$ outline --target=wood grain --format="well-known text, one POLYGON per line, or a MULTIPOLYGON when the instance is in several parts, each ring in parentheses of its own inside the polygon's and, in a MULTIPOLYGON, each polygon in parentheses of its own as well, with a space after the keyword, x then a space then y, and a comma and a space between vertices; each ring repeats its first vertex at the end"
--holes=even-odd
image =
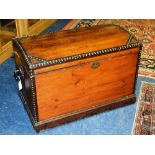
POLYGON ((77 29, 58 32, 53 33, 39 36, 40 37, 31 37, 26 39, 22 39, 21 41, 23 46, 29 55, 47 60, 76 54, 83 53, 91 51, 96 51, 98 50, 110 48, 123 45, 126 45, 130 35, 127 31, 125 31, 119 27, 117 26, 106 26, 100 25, 102 26, 96 26, 88 28, 80 28, 80 30, 77 29))
POLYGON ((39 120, 43 120, 61 115, 92 106, 98 103, 105 102, 132 94, 133 90, 135 77, 137 60, 137 54, 131 54, 111 59, 107 59, 100 62, 100 66, 96 69, 91 69, 91 63, 80 65, 75 67, 53 72, 50 74, 41 74, 36 77, 36 85, 38 106, 39 120))
MULTIPOLYGON (((23 66, 25 75, 22 81, 23 85, 22 93, 27 101, 26 106, 30 114, 32 113, 31 117, 37 116, 37 121, 32 121, 36 130, 46 128, 60 124, 91 114, 110 108, 114 108, 120 105, 125 105, 135 101, 134 89, 137 71, 138 56, 140 49, 139 47, 124 50, 97 56, 87 58, 50 66, 34 69, 32 74, 30 75, 28 71, 28 65, 17 47, 16 47, 21 59, 19 63, 23 66), (36 91, 32 93, 31 90, 32 82, 30 81, 30 77, 34 79, 36 91), (36 100, 32 104, 32 99, 35 95, 36 100)), ((26 38, 20 38, 21 44, 28 55, 47 60, 69 56, 76 54, 80 54, 109 48, 122 46, 127 44, 131 35, 128 32, 117 26, 107 25, 101 25, 88 28, 83 28, 58 32, 26 38)), ((41 60, 34 59, 32 63, 37 63, 41 60)), ((138 42, 134 38, 131 43, 138 42)), ((18 60, 15 61, 18 64, 18 60)))
POLYGON ((26 62, 23 58, 23 57, 19 51, 20 50, 15 49, 18 50, 14 53, 14 57, 16 62, 16 70, 19 70, 21 68, 23 72, 23 78, 22 76, 20 77, 22 85, 22 89, 21 92, 25 101, 26 101, 26 103, 29 109, 29 111, 33 117, 35 116, 34 109, 33 111, 32 95, 32 87, 31 89, 32 82, 31 82, 28 68, 28 64, 26 62))
POLYGON ((13 52, 12 54, 13 48, 12 43, 10 40, 8 43, 1 47, 0 52, 0 64, 7 60, 11 55, 12 57, 13 52))
POLYGON ((58 117, 54 119, 49 119, 45 121, 41 121, 37 123, 33 123, 34 130, 35 129, 38 133, 41 130, 46 129, 50 127, 53 127, 66 123, 79 119, 81 119, 85 117, 87 117, 101 112, 105 112, 104 111, 113 109, 123 106, 127 106, 127 105, 135 103, 136 99, 136 96, 133 94, 131 95, 126 98, 126 97, 119 99, 115 100, 112 102, 107 102, 106 105, 102 104, 99 105, 101 106, 91 107, 89 109, 85 109, 85 110, 70 114, 71 115, 61 116, 63 117, 58 117))
POLYGON ((136 53, 135 54, 139 51, 139 48, 134 48, 126 50, 125 50, 118 52, 116 52, 112 53, 99 56, 97 56, 85 59, 78 60, 70 62, 65 63, 52 66, 45 67, 37 69, 34 70, 35 75, 36 75, 52 71, 60 69, 67 68, 72 66, 76 66, 77 65, 86 63, 98 60, 111 59, 115 57, 118 57, 126 55, 132 54, 136 53))
POLYGON ((29 27, 29 35, 37 34, 44 31, 44 30, 56 22, 56 19, 40 19, 39 21, 29 27))
POLYGON ((16 19, 15 22, 16 24, 17 36, 23 37, 21 36, 28 35, 29 34, 28 27, 28 20, 26 19, 16 19))

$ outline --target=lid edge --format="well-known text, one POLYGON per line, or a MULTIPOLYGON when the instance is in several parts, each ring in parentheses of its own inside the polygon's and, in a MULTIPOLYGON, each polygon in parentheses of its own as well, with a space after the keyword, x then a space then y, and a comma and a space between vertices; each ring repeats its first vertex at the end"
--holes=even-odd
POLYGON ((24 57, 25 60, 28 65, 29 69, 34 69, 33 66, 32 62, 28 55, 26 51, 22 45, 18 37, 16 37, 12 39, 14 44, 16 44, 18 48, 19 48, 21 52, 24 57))
MULTIPOLYGON (((111 24, 107 24, 104 26, 109 25, 116 26, 125 31, 129 34, 130 37, 129 38, 127 41, 126 45, 119 46, 111 48, 104 49, 95 51, 88 51, 84 53, 67 56, 53 59, 49 60, 47 60, 37 57, 33 57, 30 55, 28 55, 26 51, 22 45, 21 41, 19 40, 29 37, 35 37, 40 35, 36 35, 20 37, 13 38, 14 43, 16 44, 22 53, 28 65, 29 69, 37 69, 45 67, 52 66, 59 64, 65 63, 73 61, 78 60, 89 58, 106 54, 111 53, 118 52, 123 50, 132 49, 130 48, 141 47, 142 49, 142 45, 140 41, 130 32, 124 28, 118 25, 111 24), (136 41, 136 43, 131 43, 131 40, 134 38, 136 41), (38 62, 34 64, 33 65, 32 60, 37 60, 38 62)), ((70 30, 66 30, 64 31, 68 31, 70 30)), ((42 35, 44 34, 40 34, 42 35)))
POLYGON ((40 62, 35 64, 30 64, 32 69, 37 69, 45 67, 52 66, 59 64, 61 64, 74 61, 79 60, 85 59, 87 58, 91 58, 96 56, 100 56, 106 54, 112 53, 119 52, 123 50, 127 50, 133 48, 140 47, 140 50, 142 46, 141 42, 138 41, 138 42, 131 44, 124 45, 116 47, 105 49, 94 51, 87 52, 79 54, 67 56, 66 57, 62 57, 49 60, 45 60, 37 57, 28 56, 28 57, 31 61, 31 63, 33 58, 34 59, 40 62))

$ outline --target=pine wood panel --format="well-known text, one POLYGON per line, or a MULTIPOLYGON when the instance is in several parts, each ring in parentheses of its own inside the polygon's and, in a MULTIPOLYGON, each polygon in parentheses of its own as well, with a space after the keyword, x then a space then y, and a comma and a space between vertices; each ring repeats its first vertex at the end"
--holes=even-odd
POLYGON ((37 34, 43 31, 48 27, 56 22, 56 19, 39 19, 41 20, 37 22, 29 27, 28 32, 29 30, 29 35, 37 34))
POLYGON ((107 59, 100 62, 100 66, 96 69, 91 68, 92 63, 88 63, 59 71, 52 72, 51 74, 41 74, 36 76, 36 80, 37 100, 38 104, 39 120, 43 120, 58 116, 75 111, 87 108, 102 102, 102 103, 133 94, 134 85, 136 70, 137 58, 137 54, 129 54, 131 55, 126 55, 118 57, 111 59, 107 59))
POLYGON ((4 62, 6 60, 11 56, 12 56, 13 46, 12 47, 12 42, 11 41, 9 42, 3 46, 1 47, 0 52, 0 64, 4 62))
MULTIPOLYGON (((26 74, 23 78, 22 82, 23 86, 23 90, 21 91, 25 99, 24 104, 27 108, 35 128, 37 130, 60 124, 66 121, 73 120, 80 117, 86 116, 105 109, 128 104, 135 101, 134 91, 136 78, 139 51, 141 48, 136 39, 126 31, 117 26, 110 25, 106 26, 100 25, 102 26, 97 26, 88 28, 84 28, 36 36, 20 38, 19 44, 26 50, 20 51, 20 49, 16 52, 24 52, 20 56, 25 57, 25 63, 21 61, 26 74), (70 59, 70 62, 57 60, 59 64, 55 64, 41 59, 51 59, 74 55, 75 54, 80 54, 78 59, 70 59), (99 50, 120 46, 120 48, 116 48, 115 52, 109 49, 102 55, 98 56, 96 54, 98 49, 99 50), (94 54, 89 57, 84 57, 84 53, 91 52, 96 51, 94 54), (127 45, 131 43, 137 43, 132 46, 122 46, 127 45), (29 74, 29 69, 32 69, 29 74), (24 56, 26 52, 27 56, 24 56)), ((18 40, 16 40, 14 45, 18 44, 18 40)))
POLYGON ((78 29, 70 30, 63 31, 49 34, 38 36, 40 37, 33 37, 21 40, 22 45, 29 55, 40 58, 49 60, 50 59, 58 58, 71 55, 87 52, 92 51, 96 51, 98 50, 110 48, 118 46, 126 45, 130 36, 129 33, 117 26, 106 26, 100 25, 102 26, 96 26, 88 28, 81 28, 80 31, 78 29))
POLYGON ((16 36, 15 32, 13 32, 5 30, 1 30, 0 34, 1 42, 2 46, 3 46, 9 42, 9 40, 10 42, 12 38, 16 36))
POLYGON ((126 50, 120 52, 116 52, 108 54, 103 55, 90 58, 80 60, 72 61, 74 62, 69 62, 65 63, 52 66, 45 67, 43 68, 35 69, 34 72, 36 75, 39 74, 48 72, 60 69, 66 68, 68 67, 77 65, 90 62, 98 60, 110 59, 115 57, 119 57, 125 55, 133 54, 138 52, 139 50, 139 48, 134 48, 126 50))
POLYGON ((29 34, 28 27, 28 20, 26 19, 17 19, 15 20, 16 24, 17 36, 22 37, 20 36, 28 35, 29 34))

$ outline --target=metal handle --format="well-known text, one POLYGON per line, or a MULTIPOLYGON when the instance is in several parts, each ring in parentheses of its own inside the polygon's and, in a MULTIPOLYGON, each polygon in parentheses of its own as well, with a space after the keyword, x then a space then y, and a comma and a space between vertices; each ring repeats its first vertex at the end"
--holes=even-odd
POLYGON ((21 79, 21 75, 19 70, 15 70, 14 72, 14 76, 16 81, 20 81, 21 79))
POLYGON ((24 77, 24 72, 22 66, 19 66, 21 67, 17 67, 19 68, 14 71, 14 76, 17 81, 20 81, 22 77, 23 79, 24 77))

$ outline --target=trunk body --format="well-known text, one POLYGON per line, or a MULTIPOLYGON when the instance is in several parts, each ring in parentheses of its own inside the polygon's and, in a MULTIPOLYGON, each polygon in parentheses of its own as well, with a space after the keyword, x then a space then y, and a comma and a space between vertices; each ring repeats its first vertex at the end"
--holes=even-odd
POLYGON ((74 30, 70 30, 42 35, 19 38, 13 39, 15 51, 16 70, 15 74, 20 84, 20 95, 31 119, 34 127, 37 131, 51 127, 96 113, 109 109, 128 104, 134 103, 136 99, 134 94, 140 51, 142 46, 133 35, 129 33, 125 30, 118 26, 110 25, 105 25, 103 26, 95 26, 88 28, 82 28, 74 30))

